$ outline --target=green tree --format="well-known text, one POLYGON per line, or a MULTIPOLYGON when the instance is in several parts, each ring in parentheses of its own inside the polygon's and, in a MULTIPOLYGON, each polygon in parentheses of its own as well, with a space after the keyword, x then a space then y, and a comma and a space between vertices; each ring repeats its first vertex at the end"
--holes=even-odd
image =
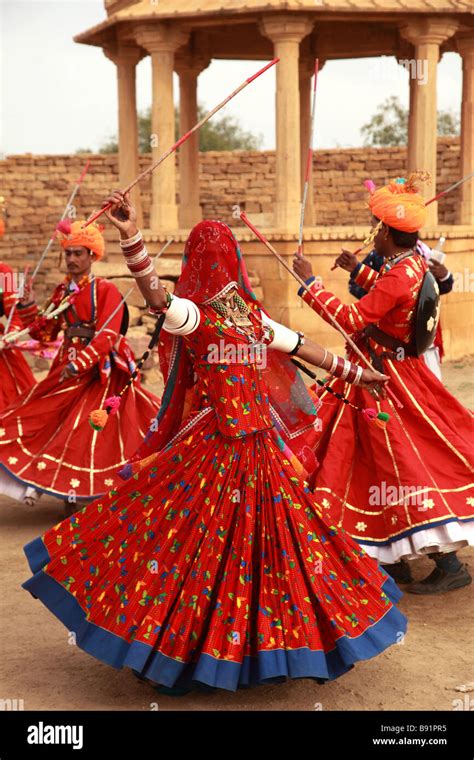
MULTIPOLYGON (((218 119, 213 119, 206 123, 199 131, 199 150, 203 152, 208 151, 257 150, 261 147, 262 137, 245 132, 233 116, 225 116, 218 119)), ((139 153, 147 153, 151 151, 151 107, 138 114, 138 129, 139 153)), ((111 137, 99 149, 99 153, 112 153, 118 151, 117 137, 111 137)), ((175 111, 175 134, 177 140, 180 136, 179 125, 179 109, 175 111)), ((198 106, 198 120, 204 116, 205 112, 204 107, 198 106)))
MULTIPOLYGON (((364 144, 368 146, 393 146, 406 145, 408 138, 408 110, 402 106, 397 97, 391 96, 379 105, 373 117, 361 129, 361 133, 364 139, 364 144)), ((438 111, 437 128, 438 135, 449 136, 459 135, 460 128, 459 117, 450 111, 438 111)))

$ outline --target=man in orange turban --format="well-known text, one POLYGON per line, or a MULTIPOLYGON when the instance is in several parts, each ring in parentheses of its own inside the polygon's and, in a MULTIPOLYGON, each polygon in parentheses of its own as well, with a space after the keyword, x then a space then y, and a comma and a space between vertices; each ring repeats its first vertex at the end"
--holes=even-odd
POLYGON ((92 263, 103 256, 105 244, 99 228, 81 221, 65 220, 58 225, 58 238, 65 253, 67 276, 55 289, 45 308, 50 304, 56 306, 68 299, 70 304, 58 317, 48 320, 41 316, 35 303, 25 304, 21 311, 32 336, 46 342, 55 341, 62 330, 64 337, 48 374, 29 394, 23 394, 0 417, 0 492, 32 506, 43 492, 64 500, 67 512, 105 492, 112 486, 115 473, 136 451, 159 407, 159 399, 142 387, 138 377, 123 397, 119 412, 111 416, 98 444, 97 433, 89 423, 89 414, 102 406, 105 399, 119 395, 135 368, 135 358, 125 336, 128 324, 128 311, 115 284, 92 273, 92 263))
MULTIPOLYGON (((456 550, 474 542, 474 492, 470 413, 450 394, 421 358, 415 338, 415 325, 419 298, 428 268, 425 258, 417 248, 418 231, 426 223, 426 207, 412 177, 407 180, 399 177, 377 191, 372 184, 368 205, 372 215, 373 229, 365 244, 373 242, 376 253, 385 259, 380 272, 358 262, 353 252, 345 251, 335 260, 338 266, 349 271, 358 270, 353 281, 368 292, 359 302, 347 305, 314 278, 309 259, 295 255, 294 269, 305 281, 310 293, 301 288, 299 295, 328 323, 327 311, 349 333, 372 364, 390 378, 390 386, 404 407, 400 410, 388 398, 375 402, 365 390, 345 384, 343 377, 330 381, 331 390, 346 396, 353 406, 337 402, 326 390, 322 390, 321 434, 314 450, 319 466, 312 484, 324 507, 332 513, 335 525, 342 526, 372 556, 382 563, 397 582, 409 584, 407 590, 416 594, 436 594, 460 588, 473 582, 468 569, 458 559, 456 550), (421 582, 412 583, 411 568, 407 561, 424 555, 430 556, 437 563, 432 573, 421 582), (375 425, 356 410, 375 406, 389 417, 386 427, 375 425)), ((430 315, 422 324, 422 335, 429 340, 436 325, 436 316, 430 315)), ((347 358, 359 362, 359 357, 349 349, 347 358)))
POLYGON ((387 227, 408 233, 417 233, 424 225, 426 221, 426 208, 424 199, 417 191, 412 183, 401 177, 393 180, 386 186, 376 190, 371 193, 368 204, 371 211, 376 220, 380 221, 387 227))
POLYGON ((99 260, 103 257, 105 249, 105 242, 99 225, 93 224, 86 226, 86 222, 77 220, 73 222, 69 220, 64 220, 58 224, 57 231, 62 248, 67 251, 71 249, 85 248, 90 257, 94 253, 95 260, 99 260))

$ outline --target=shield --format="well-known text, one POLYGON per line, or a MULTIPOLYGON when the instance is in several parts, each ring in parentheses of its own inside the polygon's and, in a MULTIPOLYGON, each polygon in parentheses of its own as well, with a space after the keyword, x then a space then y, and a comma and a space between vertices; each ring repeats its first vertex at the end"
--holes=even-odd
POLYGON ((428 271, 425 274, 418 298, 416 313, 416 317, 414 335, 414 341, 415 355, 418 357, 428 349, 433 343, 438 325, 440 309, 440 297, 438 285, 434 275, 428 271))

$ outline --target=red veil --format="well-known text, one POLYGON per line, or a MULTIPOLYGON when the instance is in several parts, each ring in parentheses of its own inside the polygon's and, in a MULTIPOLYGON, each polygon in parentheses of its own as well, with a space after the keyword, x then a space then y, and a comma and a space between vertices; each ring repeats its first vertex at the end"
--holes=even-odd
MULTIPOLYGON (((235 287, 254 313, 260 314, 262 308, 252 289, 239 245, 230 228, 220 221, 202 221, 193 228, 186 242, 181 274, 175 289, 176 295, 190 299, 198 305, 203 305, 235 287)), ((275 350, 269 350, 266 367, 263 371, 268 390, 273 421, 278 432, 277 439, 280 447, 289 457, 296 458, 302 464, 308 476, 314 471, 317 464, 312 448, 316 438, 317 410, 320 404, 309 392, 300 374, 287 355, 275 350)), ((131 461, 138 462, 163 449, 177 432, 182 422, 187 390, 191 388, 194 382, 192 364, 181 336, 174 336, 163 331, 160 337, 159 349, 161 369, 165 378, 165 387, 159 412, 143 442, 131 461)), ((122 477, 128 477, 136 468, 129 464, 121 471, 122 477)))

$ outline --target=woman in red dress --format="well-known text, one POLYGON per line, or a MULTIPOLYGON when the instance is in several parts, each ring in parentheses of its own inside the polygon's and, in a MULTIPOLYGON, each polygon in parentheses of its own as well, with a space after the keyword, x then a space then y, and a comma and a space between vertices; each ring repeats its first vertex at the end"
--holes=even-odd
POLYGON ((127 391, 117 413, 110 417, 106 430, 101 434, 89 424, 89 414, 121 390, 135 367, 134 357, 123 333, 122 324, 124 309, 118 288, 107 280, 94 276, 91 270, 92 262, 104 254, 104 240, 100 230, 92 225, 82 230, 82 222, 76 221, 63 229, 62 240, 68 271, 66 279, 57 286, 48 304, 58 304, 69 296, 71 300, 69 306, 59 317, 46 321, 39 316, 36 306, 25 307, 23 320, 29 323, 32 336, 48 342, 55 340, 60 332, 64 330, 64 339, 46 378, 21 396, 0 417, 0 492, 32 505, 44 493, 64 499, 68 510, 73 510, 77 502, 90 500, 108 491, 118 468, 124 464, 137 448, 159 407, 159 400, 136 381, 127 391), (109 322, 109 317, 118 306, 118 310, 109 322))
MULTIPOLYGON (((12 403, 19 395, 33 386, 36 382, 33 374, 25 358, 20 350, 13 348, 6 348, 1 341, 5 331, 4 325, 0 323, 0 413, 12 403)), ((18 312, 16 311, 18 286, 13 270, 5 263, 0 261, 0 317, 5 317, 9 323, 9 331, 19 331, 24 327, 18 312), (13 315, 9 316, 14 308, 13 315)), ((0 237, 3 237, 5 226, 3 220, 0 216, 0 237)), ((4 200, 0 197, 0 202, 4 200)))
MULTIPOLYGON (((377 409, 390 414, 390 420, 384 429, 370 422, 350 406, 342 404, 326 391, 322 391, 321 434, 314 449, 319 464, 314 483, 314 493, 338 526, 342 526, 401 583, 409 583, 408 591, 418 594, 435 594, 469 585, 472 579, 467 567, 459 561, 455 550, 474 542, 474 470, 472 458, 473 417, 446 389, 421 358, 417 358, 412 350, 418 297, 428 266, 425 259, 416 248, 418 232, 426 220, 425 203, 413 184, 400 178, 377 190, 369 198, 374 228, 378 229, 374 242, 376 250, 386 259, 380 273, 363 264, 354 281, 370 292, 357 303, 346 305, 314 278, 310 264, 305 258, 295 256, 294 268, 310 287, 310 293, 299 291, 305 300, 324 320, 329 321, 324 307, 351 336, 368 358, 391 378, 390 386, 403 405, 401 410, 389 399, 376 403, 377 409), (429 554, 437 565, 427 578, 412 584, 411 569, 406 561, 429 554)), ((345 393, 355 406, 375 406, 366 390, 349 386, 340 378, 328 383, 334 391, 345 393)), ((354 254, 343 252, 336 263, 343 268, 353 265, 354 254)), ((356 354, 349 348, 348 358, 356 354)))
MULTIPOLYGON (((350 669, 356 661, 374 656, 401 638, 407 622, 393 604, 401 595, 392 580, 348 536, 326 520, 308 488, 293 452, 311 469, 315 462, 303 450, 317 423, 315 406, 287 354, 295 353, 324 367, 333 357, 315 344, 303 343, 301 335, 272 321, 261 309, 250 288, 238 245, 229 228, 220 222, 202 222, 193 229, 186 244, 183 270, 173 297, 162 288, 135 224, 135 212, 127 198, 116 192, 109 218, 120 231, 125 258, 154 314, 165 314, 162 354, 167 381, 157 424, 122 475, 130 479, 24 548, 34 575, 23 586, 39 599, 75 634, 79 647, 116 668, 129 667, 164 693, 179 694, 197 684, 233 690, 243 686, 289 678, 334 679, 350 669)), ((384 376, 349 365, 350 378, 363 383, 385 382, 384 376)))

